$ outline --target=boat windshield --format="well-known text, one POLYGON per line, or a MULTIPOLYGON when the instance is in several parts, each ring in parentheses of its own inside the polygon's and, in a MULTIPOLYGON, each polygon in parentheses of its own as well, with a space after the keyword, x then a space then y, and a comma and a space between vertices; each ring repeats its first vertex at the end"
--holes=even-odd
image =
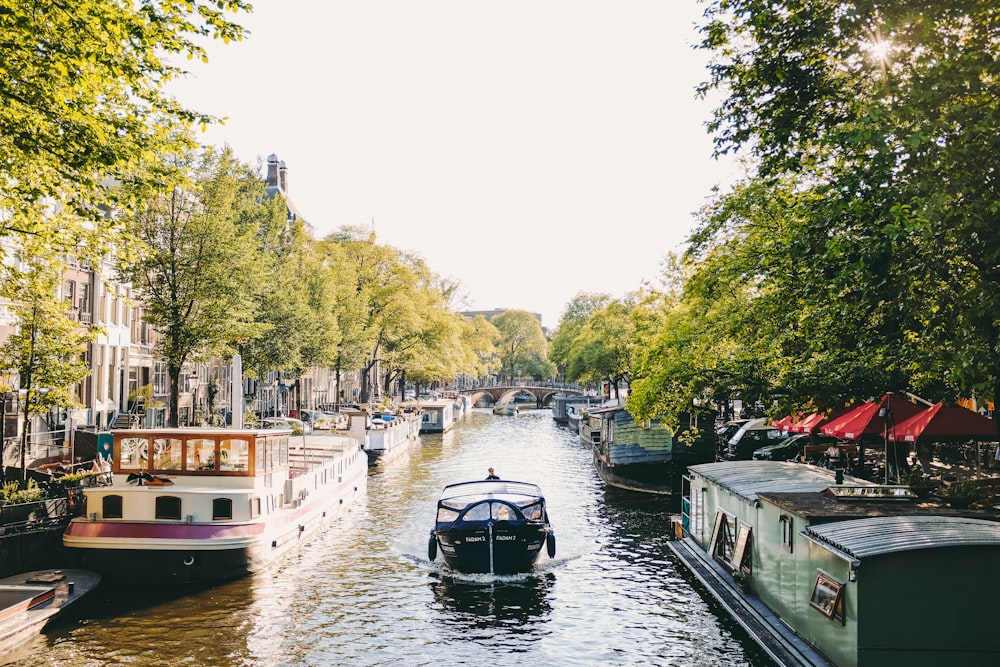
POLYGON ((453 522, 462 514, 462 510, 466 509, 462 520, 474 522, 489 521, 519 521, 523 519, 531 521, 541 520, 544 515, 542 502, 537 499, 533 502, 511 504, 507 502, 501 502, 496 499, 483 499, 476 503, 468 504, 458 507, 442 502, 438 509, 437 522, 453 522))

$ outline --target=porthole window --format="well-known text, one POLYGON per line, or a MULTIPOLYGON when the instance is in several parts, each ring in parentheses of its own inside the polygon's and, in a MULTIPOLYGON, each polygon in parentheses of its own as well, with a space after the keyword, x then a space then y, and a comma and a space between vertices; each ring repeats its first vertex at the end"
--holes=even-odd
POLYGON ((232 510, 232 500, 228 498, 215 498, 212 503, 213 511, 213 520, 233 519, 232 510))
POLYGON ((102 517, 106 519, 119 519, 123 517, 122 510, 123 507, 122 496, 118 495, 109 495, 102 498, 102 517))
POLYGON ((180 498, 171 496, 158 496, 155 501, 155 519, 177 520, 181 520, 181 502, 180 498))

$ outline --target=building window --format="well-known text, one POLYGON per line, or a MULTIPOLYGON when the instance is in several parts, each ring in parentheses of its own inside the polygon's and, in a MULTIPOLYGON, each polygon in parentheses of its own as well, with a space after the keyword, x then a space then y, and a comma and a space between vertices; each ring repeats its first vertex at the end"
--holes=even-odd
POLYGON ((76 282, 72 280, 65 281, 64 294, 64 300, 68 303, 70 308, 75 308, 76 304, 75 302, 76 294, 76 282))
POLYGON ((91 314, 91 304, 90 285, 87 283, 80 283, 79 288, 79 303, 80 321, 86 323, 90 323, 92 319, 91 314))
POLYGON ((159 395, 165 395, 169 392, 167 366, 165 362, 156 362, 154 369, 153 386, 154 394, 159 395))
POLYGON ((180 498, 171 496, 158 496, 155 501, 155 519, 181 520, 181 502, 180 498))
POLYGON ((781 536, 783 548, 790 553, 793 551, 793 521, 791 516, 782 514, 779 520, 781 529, 781 536))
POLYGON ((844 598, 843 583, 837 581, 823 572, 819 572, 810 599, 810 606, 817 610, 825 616, 844 625, 844 598))
POLYGON ((118 495, 109 495, 102 498, 102 518, 107 519, 119 519, 123 517, 122 510, 123 506, 122 496, 118 495))
POLYGON ((233 518, 232 511, 232 500, 228 498, 215 498, 212 503, 213 511, 213 520, 228 520, 233 518))

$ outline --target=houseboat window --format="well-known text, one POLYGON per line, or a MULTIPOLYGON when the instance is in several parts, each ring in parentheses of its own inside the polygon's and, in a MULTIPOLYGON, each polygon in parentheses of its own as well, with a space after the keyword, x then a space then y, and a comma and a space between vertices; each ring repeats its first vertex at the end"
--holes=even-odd
POLYGON ((186 464, 185 466, 187 470, 215 470, 215 440, 200 438, 192 438, 187 440, 186 457, 186 464))
POLYGON ((227 520, 233 518, 232 507, 232 500, 228 498, 215 498, 212 503, 213 511, 213 520, 227 520))
POLYGON ((120 442, 120 453, 119 469, 124 470, 146 470, 148 467, 148 439, 144 438, 123 438, 120 442))
POLYGON ((289 438, 286 436, 282 436, 279 440, 280 451, 279 454, 279 466, 287 467, 289 463, 289 438))
POLYGON ((159 470, 180 470, 182 466, 182 442, 180 439, 168 438, 153 438, 153 468, 159 470))
POLYGON ((255 472, 259 474, 265 471, 266 439, 262 437, 255 440, 255 472))
POLYGON ((180 498, 172 496, 158 496, 155 501, 155 518, 160 519, 181 520, 181 502, 180 498))
POLYGON ((789 552, 793 552, 793 524, 792 517, 787 515, 781 515, 780 521, 782 544, 784 549, 789 552))
POLYGON ((751 572, 752 567, 752 552, 750 548, 750 540, 752 533, 751 527, 747 525, 741 525, 738 530, 732 559, 730 565, 734 572, 739 571, 751 572))
POLYGON ((244 439, 223 439, 220 443, 220 471, 246 471, 249 459, 249 442, 244 439))
POLYGON ((735 545, 735 538, 736 518, 721 510, 717 512, 710 545, 710 552, 714 558, 728 565, 732 562, 735 545))
POLYGON ((821 572, 817 576, 810 600, 810 605, 825 616, 844 625, 844 615, 843 584, 821 572))
POLYGON ((255 518, 261 515, 261 499, 258 497, 251 497, 250 500, 250 514, 251 518, 255 518))
POLYGON ((123 517, 122 510, 122 496, 118 495, 107 495, 102 498, 102 517, 106 519, 121 518, 123 517))

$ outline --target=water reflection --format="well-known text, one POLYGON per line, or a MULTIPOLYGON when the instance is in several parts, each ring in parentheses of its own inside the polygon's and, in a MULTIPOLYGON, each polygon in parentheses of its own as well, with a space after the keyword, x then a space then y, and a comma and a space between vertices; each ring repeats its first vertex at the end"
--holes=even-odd
POLYGON ((549 598, 556 576, 550 572, 538 572, 520 575, 502 576, 460 577, 434 572, 431 576, 430 585, 435 602, 443 613, 440 620, 461 631, 492 629, 519 635, 523 642, 525 635, 539 634, 542 622, 551 614, 552 608, 549 598))

